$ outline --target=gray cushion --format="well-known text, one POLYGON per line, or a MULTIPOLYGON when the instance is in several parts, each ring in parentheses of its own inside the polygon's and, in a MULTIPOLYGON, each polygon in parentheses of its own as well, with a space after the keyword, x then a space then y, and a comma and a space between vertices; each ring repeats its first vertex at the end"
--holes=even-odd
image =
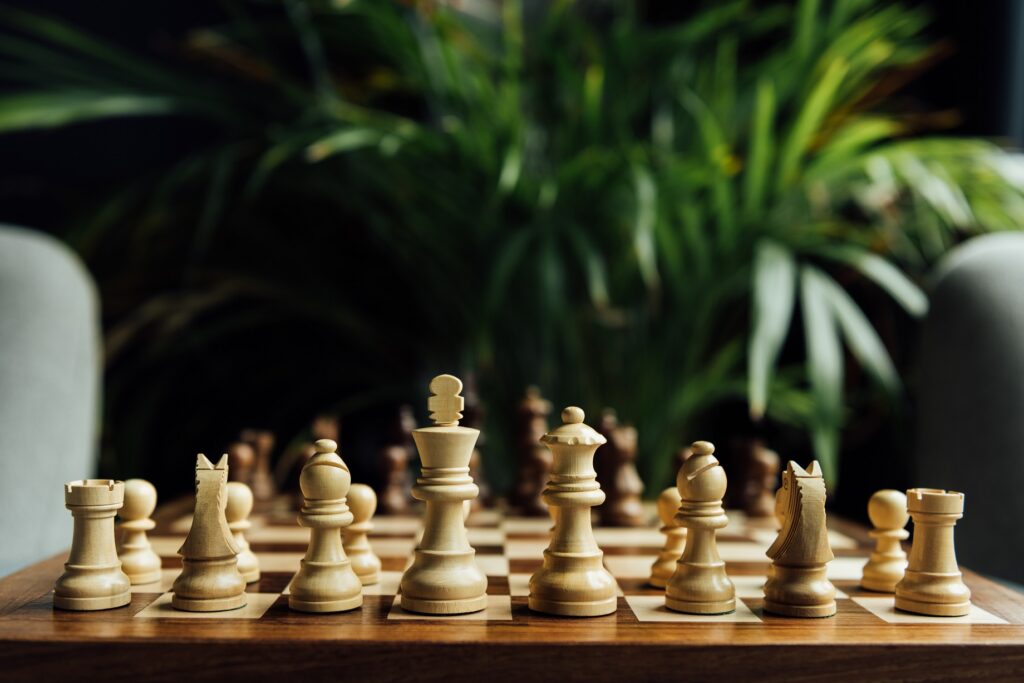
POLYGON ((965 566, 1021 583, 1024 577, 1024 469, 1024 233, 1000 233, 974 238, 951 252, 937 270, 933 284, 931 309, 923 326, 917 370, 918 390, 917 431, 913 468, 916 485, 957 490, 965 492, 965 517, 957 524, 956 541, 958 556, 965 566))
POLYGON ((0 576, 66 548, 71 540, 71 518, 63 503, 63 483, 93 475, 96 462, 101 361, 98 300, 94 284, 79 259, 65 245, 41 233, 0 225, 0 436, 0 568, 0 576))

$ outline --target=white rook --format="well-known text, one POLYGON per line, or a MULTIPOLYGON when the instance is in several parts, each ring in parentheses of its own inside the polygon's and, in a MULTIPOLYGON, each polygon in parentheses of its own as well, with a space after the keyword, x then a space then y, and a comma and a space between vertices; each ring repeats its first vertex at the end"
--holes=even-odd
POLYGON ((123 606, 131 602, 130 579, 122 570, 116 547, 114 517, 123 504, 124 482, 109 480, 80 480, 65 484, 65 505, 72 513, 74 524, 73 539, 65 571, 55 584, 53 603, 56 608, 72 610, 100 610, 123 606))

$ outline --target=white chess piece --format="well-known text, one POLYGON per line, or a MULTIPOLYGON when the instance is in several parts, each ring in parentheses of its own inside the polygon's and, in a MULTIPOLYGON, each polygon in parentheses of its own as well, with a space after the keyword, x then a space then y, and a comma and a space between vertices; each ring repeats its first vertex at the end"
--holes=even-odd
POLYGON ((127 605, 131 600, 130 579, 122 570, 116 551, 114 517, 123 504, 124 482, 110 480, 78 480, 65 485, 65 505, 71 511, 74 521, 73 541, 64 573, 55 584, 53 600, 54 608, 84 611, 108 609, 127 605))
POLYGON ((791 460, 783 477, 783 492, 779 494, 784 505, 782 530, 766 554, 772 560, 772 568, 764 588, 764 611, 790 617, 810 618, 830 617, 836 613, 835 588, 827 577, 827 565, 834 557, 829 544, 825 507, 826 489, 819 464, 816 460, 805 470, 791 460))
POLYGON ((469 474, 469 460, 479 434, 478 430, 458 425, 463 405, 462 382, 452 375, 441 375, 431 380, 428 406, 435 426, 413 430, 413 436, 422 464, 421 475, 413 489, 413 497, 426 503, 424 533, 416 550, 413 563, 402 575, 400 605, 403 609, 428 614, 459 614, 484 610, 487 605, 487 579, 475 563, 475 551, 468 541, 464 522, 465 502, 477 497, 479 491, 469 474))
POLYGON ((652 565, 648 584, 663 589, 675 571, 677 563, 680 558, 685 547, 687 535, 687 528, 678 526, 674 518, 681 504, 681 498, 677 487, 673 486, 665 489, 659 496, 657 503, 658 514, 662 524, 660 532, 665 535, 665 542, 657 558, 652 565))
POLYGON ((863 570, 861 584, 862 588, 880 592, 893 593, 896 585, 903 577, 907 564, 907 557, 899 543, 910 536, 905 527, 909 519, 906 495, 900 491, 885 489, 877 492, 871 496, 868 505, 868 514, 874 528, 869 533, 876 541, 876 546, 863 570))
POLYGON ((149 584, 160 580, 162 563, 160 557, 152 548, 146 533, 155 527, 155 523, 151 518, 157 504, 157 493, 155 487, 148 481, 141 479, 129 479, 124 482, 124 504, 119 514, 121 536, 118 552, 122 565, 122 569, 129 577, 133 584, 149 584))
POLYGON ((239 571, 247 584, 260 580, 260 571, 258 559, 251 550, 244 533, 253 525, 248 518, 253 508, 254 498, 252 491, 246 484, 236 481, 232 481, 227 483, 227 505, 225 513, 229 528, 233 534, 234 541, 238 549, 237 562, 239 571))
POLYGON ((714 445, 705 441, 697 441, 691 447, 694 454, 683 463, 677 477, 677 487, 682 501, 674 520, 679 526, 687 528, 686 544, 675 571, 666 584, 666 607, 675 611, 696 614, 721 614, 735 611, 735 588, 725 572, 725 565, 717 551, 716 532, 729 524, 722 505, 722 500, 727 488, 727 480, 724 470, 714 456, 714 445))
POLYGON ((906 491, 908 511, 914 522, 914 535, 908 564, 903 578, 895 587, 895 607, 900 610, 932 616, 964 616, 970 613, 971 590, 964 584, 956 559, 954 544, 954 526, 964 513, 964 493, 938 489, 916 488, 906 491))
POLYGON ((173 585, 172 607, 185 611, 205 612, 237 609, 246 605, 245 582, 238 569, 237 558, 238 551, 225 516, 228 469, 226 453, 215 466, 202 454, 198 454, 196 466, 196 500, 192 523, 187 538, 177 553, 183 557, 183 568, 173 585))
POLYGON ((603 566, 603 554, 595 540, 591 520, 592 508, 604 502, 605 495, 597 481, 593 463, 596 449, 607 440, 584 422, 585 414, 579 407, 567 407, 562 412, 563 424, 541 438, 553 454, 551 477, 543 493, 543 499, 549 507, 557 509, 551 542, 544 552, 544 564, 530 579, 528 604, 531 610, 563 616, 597 616, 613 613, 617 608, 616 581, 603 566))
POLYGON ((337 444, 329 439, 320 439, 314 445, 316 452, 304 466, 300 475, 300 486, 304 500, 299 516, 299 524, 311 529, 309 545, 299 571, 290 585, 289 608, 305 612, 336 612, 354 609, 362 606, 362 585, 344 551, 340 529, 352 523, 353 516, 345 500, 352 480, 348 468, 336 452, 337 444))
POLYGON ((377 506, 377 497, 372 488, 364 484, 355 483, 351 485, 347 498, 347 502, 353 515, 354 522, 343 529, 343 543, 344 549, 352 564, 353 570, 360 579, 363 586, 379 583, 382 562, 373 551, 367 535, 374 528, 371 520, 377 506))

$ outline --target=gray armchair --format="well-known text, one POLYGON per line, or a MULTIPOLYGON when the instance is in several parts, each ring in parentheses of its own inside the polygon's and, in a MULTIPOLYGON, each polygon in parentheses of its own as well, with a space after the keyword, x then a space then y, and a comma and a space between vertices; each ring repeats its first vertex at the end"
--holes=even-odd
POLYGON ((1024 414, 1024 233, 1001 233, 975 238, 952 251, 938 269, 933 284, 931 309, 923 327, 918 362, 918 408, 913 471, 915 485, 965 491, 965 517, 958 523, 956 534, 957 555, 967 567, 1024 584, 1024 414))
POLYGON ((66 481, 93 476, 96 461, 101 367, 98 301, 94 283, 78 258, 67 247, 47 235, 0 224, 0 539, 0 576, 68 547, 71 536, 71 518, 63 503, 63 485, 66 481))

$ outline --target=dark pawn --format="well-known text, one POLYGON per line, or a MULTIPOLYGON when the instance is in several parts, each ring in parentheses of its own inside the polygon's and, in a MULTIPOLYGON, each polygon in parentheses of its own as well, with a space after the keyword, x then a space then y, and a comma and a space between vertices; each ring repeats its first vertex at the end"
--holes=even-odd
POLYGON ((252 480, 256 457, 255 451, 250 444, 242 441, 235 441, 227 446, 226 451, 228 456, 229 476, 230 480, 242 483, 252 488, 252 480))
POLYGON ((775 495, 780 469, 780 458, 776 452, 765 447, 759 440, 748 452, 748 461, 746 465, 746 491, 744 497, 744 510, 748 517, 772 519, 774 515, 775 495))
POLYGON ((411 494, 412 480, 409 471, 409 462, 412 455, 413 447, 411 433, 417 427, 411 407, 403 404, 399 409, 379 456, 384 472, 384 486, 379 496, 378 510, 382 514, 401 514, 409 512, 413 502, 411 494))
POLYGON ((543 399, 538 388, 532 386, 527 388, 525 396, 518 406, 515 436, 515 445, 518 467, 517 480, 510 499, 518 513, 527 516, 548 516, 547 506, 541 498, 552 464, 552 453, 539 441, 548 431, 547 417, 551 411, 551 403, 543 399))
POLYGON ((274 473, 274 478, 280 489, 291 495, 296 506, 301 506, 303 500, 299 484, 301 473, 306 464, 316 452, 314 445, 317 440, 328 439, 338 444, 340 436, 340 420, 336 415, 321 413, 316 416, 310 424, 308 437, 303 436, 301 440, 291 443, 279 458, 274 473))
POLYGON ((256 505, 261 505, 272 501, 276 494, 276 487, 271 467, 271 457, 275 442, 274 434, 268 430, 256 429, 244 429, 239 436, 240 440, 250 446, 255 454, 255 464, 252 471, 251 482, 251 487, 256 505))
POLYGON ((619 425, 615 410, 604 409, 598 431, 607 441, 596 451, 595 462, 599 482, 606 495, 606 501, 597 509, 600 523, 605 526, 645 526, 647 521, 641 499, 644 487, 635 466, 637 454, 637 433, 635 427, 619 425))

